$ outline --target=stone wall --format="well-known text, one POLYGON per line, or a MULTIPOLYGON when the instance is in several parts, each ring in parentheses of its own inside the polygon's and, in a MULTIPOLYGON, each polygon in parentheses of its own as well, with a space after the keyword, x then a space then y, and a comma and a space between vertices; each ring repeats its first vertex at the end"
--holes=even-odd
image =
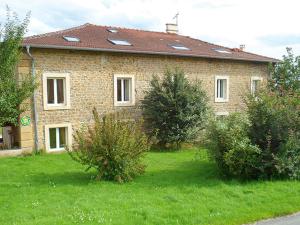
MULTIPOLYGON (((135 76, 135 88, 136 106, 126 108, 132 110, 139 112, 138 108, 145 91, 149 86, 149 82, 154 74, 161 76, 167 68, 173 68, 177 67, 184 70, 185 73, 190 80, 197 80, 201 81, 209 97, 209 101, 215 112, 231 112, 238 111, 243 109, 243 103, 242 98, 243 94, 250 92, 250 82, 251 76, 261 76, 265 82, 267 78, 267 64, 260 63, 225 60, 165 56, 145 55, 80 51, 59 50, 33 49, 32 54, 36 61, 36 70, 38 82, 40 83, 37 93, 37 99, 39 147, 44 149, 44 126, 49 124, 70 123, 72 124, 73 129, 77 129, 84 123, 90 123, 92 120, 92 110, 95 106, 99 113, 103 114, 114 110, 118 110, 125 107, 114 107, 113 90, 113 74, 129 74, 135 76), (44 111, 43 104, 42 75, 45 72, 66 72, 70 73, 70 85, 71 109, 59 110, 44 111), (215 81, 215 75, 224 75, 229 76, 229 101, 226 103, 214 103, 215 81)), ((20 64, 20 72, 30 71, 30 61, 25 54, 20 64)))

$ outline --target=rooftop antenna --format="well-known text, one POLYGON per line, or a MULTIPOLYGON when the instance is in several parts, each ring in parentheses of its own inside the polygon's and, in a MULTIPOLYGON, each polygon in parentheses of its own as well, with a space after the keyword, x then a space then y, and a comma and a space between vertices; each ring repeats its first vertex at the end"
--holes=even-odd
POLYGON ((176 25, 178 25, 178 20, 179 12, 177 12, 175 16, 172 18, 176 20, 176 25))

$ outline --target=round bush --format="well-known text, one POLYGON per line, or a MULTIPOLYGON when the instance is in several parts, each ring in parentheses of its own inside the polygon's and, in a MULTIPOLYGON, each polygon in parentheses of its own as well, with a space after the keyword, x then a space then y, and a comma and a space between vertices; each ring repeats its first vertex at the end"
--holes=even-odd
POLYGON ((149 145, 147 137, 142 131, 142 122, 138 121, 122 119, 121 114, 109 114, 100 119, 96 109, 93 112, 95 122, 93 126, 86 129, 82 129, 76 132, 75 137, 75 144, 73 147, 72 151, 68 150, 71 157, 82 164, 87 166, 87 169, 94 168, 97 170, 97 179, 114 180, 118 182, 123 182, 132 180, 137 175, 143 173, 145 166, 141 163, 141 158, 145 152, 149 150, 149 145))

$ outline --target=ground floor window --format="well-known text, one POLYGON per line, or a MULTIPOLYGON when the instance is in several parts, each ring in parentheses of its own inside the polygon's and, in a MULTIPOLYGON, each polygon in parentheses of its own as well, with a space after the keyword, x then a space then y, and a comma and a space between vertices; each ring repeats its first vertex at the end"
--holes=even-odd
POLYGON ((49 125, 45 126, 45 138, 46 148, 48 151, 63 150, 67 147, 71 148, 71 125, 67 124, 61 124, 59 125, 49 125))
POLYGON ((66 128, 64 127, 60 127, 62 128, 51 128, 49 129, 49 133, 50 149, 64 149, 66 146, 66 128))

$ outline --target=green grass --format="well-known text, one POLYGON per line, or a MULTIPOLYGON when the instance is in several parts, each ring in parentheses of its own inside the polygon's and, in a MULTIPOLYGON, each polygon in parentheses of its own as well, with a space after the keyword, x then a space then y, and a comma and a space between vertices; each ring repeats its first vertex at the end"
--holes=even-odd
POLYGON ((159 225, 184 224, 190 225, 195 224, 239 224, 251 222, 256 220, 290 213, 300 210, 300 182, 292 181, 264 181, 243 183, 236 181, 225 181, 218 178, 215 165, 207 160, 203 152, 201 159, 197 159, 195 151, 183 151, 174 153, 148 153, 145 159, 148 166, 145 174, 139 177, 132 182, 124 184, 119 184, 111 182, 97 182, 90 179, 96 172, 84 172, 82 166, 71 160, 67 154, 38 156, 0 159, 0 224, 37 224, 41 225, 70 224, 125 224, 132 225, 155 224, 159 225))

